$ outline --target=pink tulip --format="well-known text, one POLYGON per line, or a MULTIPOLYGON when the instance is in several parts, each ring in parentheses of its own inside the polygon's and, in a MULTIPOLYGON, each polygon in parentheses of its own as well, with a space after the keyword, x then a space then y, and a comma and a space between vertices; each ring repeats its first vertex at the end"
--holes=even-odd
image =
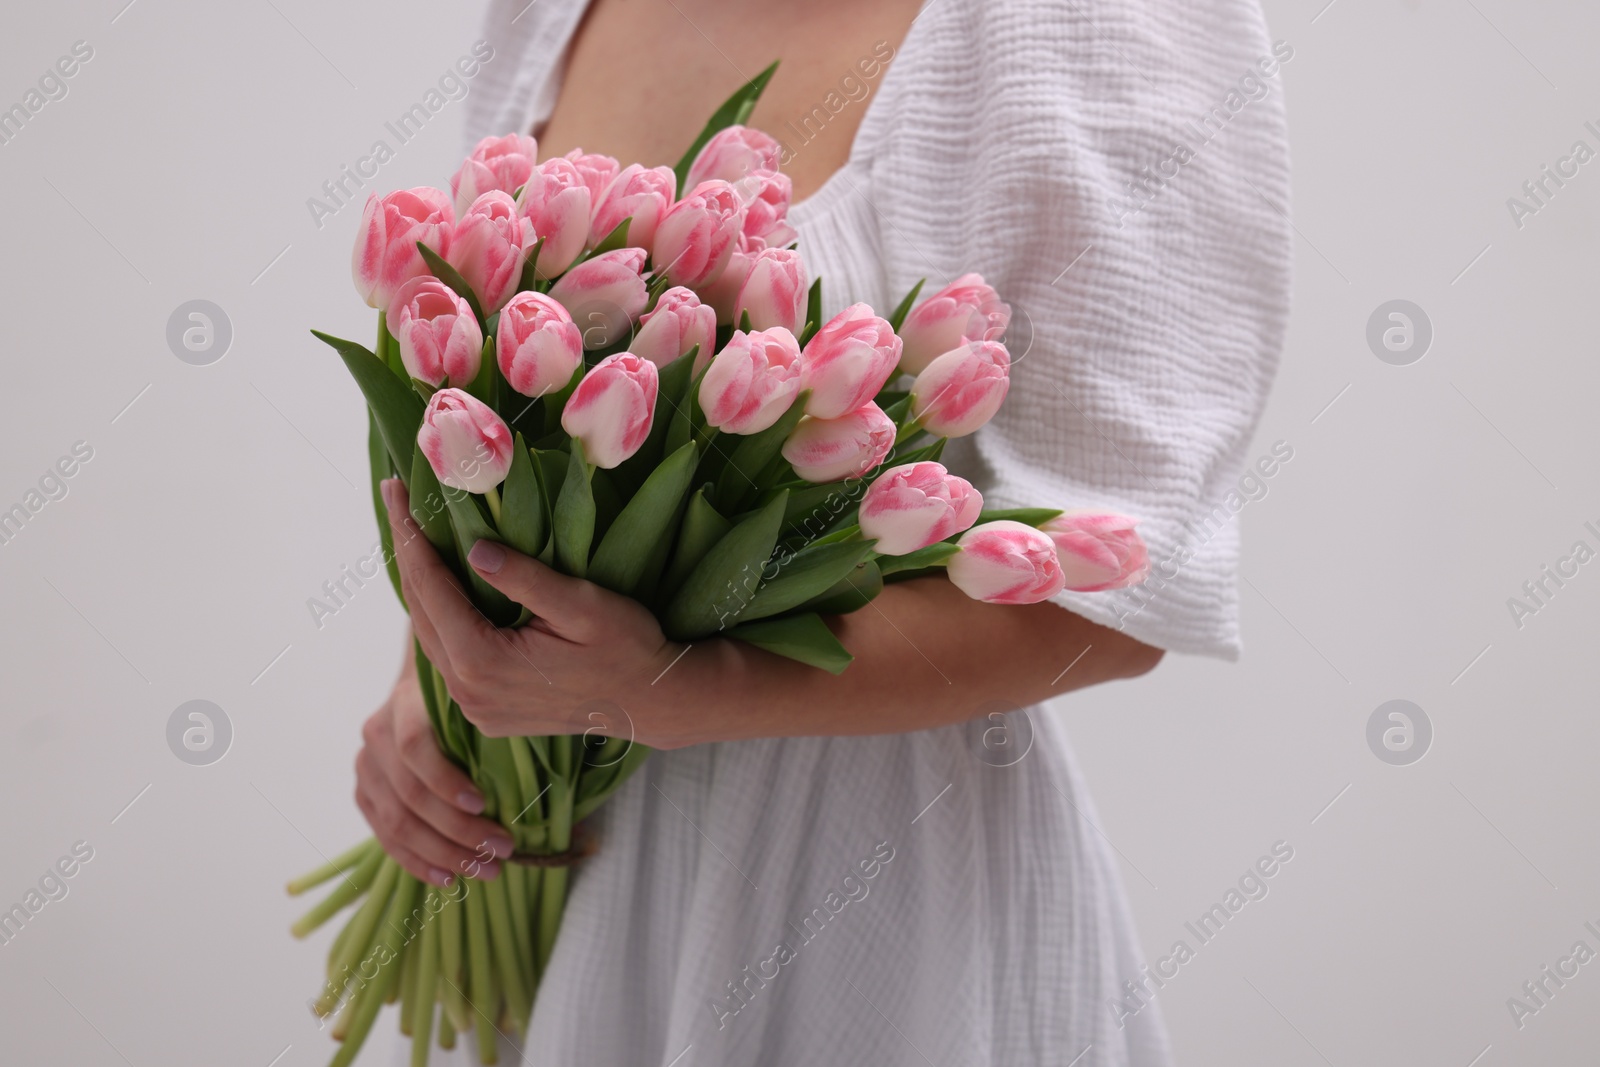
POLYGON ((418 445, 443 486, 474 493, 487 493, 504 480, 511 464, 514 447, 513 435, 503 420, 490 407, 460 389, 446 388, 434 393, 426 406, 418 436, 418 445))
POLYGON ((799 333, 804 327, 808 300, 809 280, 799 252, 786 249, 770 248, 760 252, 755 256, 734 307, 734 322, 742 322, 742 313, 748 313, 751 327, 757 330, 780 327, 792 333, 799 333))
POLYGON ((1043 524, 1041 528, 1053 541, 1065 576, 1065 588, 1082 592, 1095 592, 1139 584, 1148 576, 1150 565, 1146 545, 1135 529, 1138 520, 1115 513, 1084 509, 1069 511, 1043 524))
POLYGON ((737 191, 727 181, 709 180, 694 186, 691 192, 664 213, 654 235, 652 260, 656 271, 666 273, 674 283, 697 289, 716 280, 725 268, 740 239, 744 208, 737 191))
POLYGON ((702 365, 710 360, 715 345, 716 319, 714 311, 700 300, 693 291, 682 287, 674 287, 662 293, 653 309, 641 318, 641 324, 629 347, 629 351, 648 359, 659 367, 664 367, 697 346, 700 350, 695 363, 702 365))
POLYGON ((786 174, 772 170, 758 170, 751 173, 735 184, 747 208, 741 233, 748 239, 761 242, 761 247, 786 247, 795 241, 798 232, 786 221, 792 195, 792 182, 786 174))
POLYGON ((874 403, 870 403, 837 419, 823 420, 808 416, 801 419, 782 447, 782 455, 792 466, 799 477, 814 484, 819 484, 863 476, 880 465, 893 447, 896 435, 896 424, 874 403))
POLYGON ((717 353, 702 378, 698 396, 709 426, 734 434, 753 434, 770 427, 791 405, 800 388, 800 353, 798 343, 787 329, 775 327, 751 332, 736 331, 721 352, 717 353))
POLYGON ((911 389, 911 412, 924 428, 938 436, 959 437, 972 433, 989 421, 1000 407, 1009 389, 1009 353, 998 341, 969 342, 934 359, 917 377, 911 389))
POLYGON ((1000 520, 982 524, 967 531, 958 541, 959 551, 947 562, 947 575, 955 585, 971 598, 990 603, 1016 605, 1041 602, 1062 591, 1065 580, 1052 538, 1039 530, 1016 521, 1000 520))
POLYGON ((735 324, 734 310, 740 293, 749 276, 755 257, 761 249, 760 243, 741 237, 730 256, 727 265, 714 281, 696 287, 696 291, 703 301, 714 309, 718 324, 723 325, 735 324))
POLYGON ((491 190, 499 190, 513 195, 526 183, 536 164, 538 151, 535 139, 526 135, 510 134, 501 137, 486 137, 479 141, 450 182, 456 214, 463 215, 480 195, 491 190))
POLYGON ((619 173, 620 165, 616 159, 606 155, 586 153, 580 148, 575 148, 564 157, 576 167, 590 191, 593 203, 598 203, 606 188, 619 173))
POLYGON ((476 318, 467 302, 442 282, 430 276, 418 276, 401 285, 386 313, 387 329, 397 343, 403 364, 409 376, 436 387, 446 382, 458 386, 469 384, 477 375, 481 365, 483 335, 476 318))
POLYGON ((686 184, 692 188, 702 182, 713 180, 736 182, 755 170, 778 171, 782 149, 777 141, 762 131, 747 126, 733 125, 718 132, 703 147, 689 168, 686 184))
POLYGON ((888 323, 863 302, 847 308, 823 325, 805 346, 802 368, 802 387, 811 391, 806 413, 821 419, 837 418, 871 401, 892 374, 901 357, 901 342, 888 323))
POLYGON ((471 287, 478 297, 485 315, 497 312, 516 291, 526 259, 534 240, 533 226, 520 212, 510 193, 492 190, 479 196, 457 222, 451 237, 447 260, 471 287))
POLYGON ((676 188, 676 178, 672 169, 666 166, 647 168, 635 164, 624 168, 596 199, 590 229, 590 243, 597 243, 605 238, 625 219, 631 219, 626 243, 632 247, 651 249, 661 216, 672 206, 676 188))
POLYGON ((546 295, 529 291, 515 295, 500 312, 497 333, 497 358, 499 368, 512 389, 525 396, 538 397, 565 387, 582 361, 582 337, 566 308, 546 295))
POLYGON ((584 347, 591 350, 607 346, 624 337, 648 303, 647 285, 641 276, 646 257, 645 250, 637 248, 624 248, 595 256, 578 264, 557 280, 548 294, 567 309, 582 332, 584 347))
POLYGON ((522 214, 532 225, 535 238, 543 240, 535 266, 536 276, 541 280, 558 276, 570 266, 588 244, 591 193, 583 177, 574 164, 562 157, 546 161, 534 169, 517 200, 522 214))
POLYGON ((905 319, 900 332, 905 346, 901 370, 916 375, 936 358, 968 341, 993 341, 1002 337, 1009 323, 1011 309, 977 273, 965 274, 918 304, 905 319))
POLYGON ((352 271, 357 291, 371 308, 387 308, 400 286, 411 278, 428 273, 428 267, 415 247, 419 241, 442 255, 448 251, 454 214, 448 197, 437 189, 421 187, 391 193, 380 198, 376 193, 369 196, 363 212, 353 253, 352 271))
POLYGON ((628 459, 642 446, 650 431, 659 389, 658 371, 654 363, 630 353, 618 353, 603 359, 584 376, 564 407, 561 421, 563 429, 573 438, 582 442, 588 463, 610 470, 628 459))
POLYGON ((875 480, 861 501, 858 520, 863 537, 876 540, 875 551, 883 555, 898 556, 919 550, 967 529, 977 520, 982 508, 982 495, 966 480, 949 474, 942 464, 930 460, 894 467, 875 480))

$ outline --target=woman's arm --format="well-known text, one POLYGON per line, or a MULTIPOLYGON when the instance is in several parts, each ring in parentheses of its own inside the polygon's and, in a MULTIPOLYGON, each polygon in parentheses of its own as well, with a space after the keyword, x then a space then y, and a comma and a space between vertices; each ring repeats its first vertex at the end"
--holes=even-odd
POLYGON ((1162 652, 1051 604, 1000 606, 972 601, 942 578, 892 584, 873 603, 833 624, 856 661, 838 677, 734 641, 715 638, 688 645, 667 640, 644 606, 487 541, 474 546, 469 561, 487 581, 532 612, 536 621, 518 630, 496 630, 477 610, 410 519, 404 487, 395 479, 384 484, 404 590, 418 639, 469 719, 490 736, 577 733, 594 727, 664 749, 713 741, 782 736, 886 734, 930 728, 973 718, 995 699, 1025 706, 1058 693, 1150 670, 1162 652), (588 717, 598 699, 616 704, 631 721, 599 723, 588 717))

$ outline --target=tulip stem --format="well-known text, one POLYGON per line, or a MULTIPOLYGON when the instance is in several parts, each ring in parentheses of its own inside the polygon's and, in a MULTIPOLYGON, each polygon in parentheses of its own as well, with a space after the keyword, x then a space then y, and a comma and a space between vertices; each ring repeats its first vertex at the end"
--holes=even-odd
POLYGON ((896 447, 904 443, 922 431, 921 418, 912 418, 898 430, 895 442, 896 447))
POLYGON ((497 528, 501 521, 502 508, 499 493, 495 487, 489 487, 483 494, 497 528))

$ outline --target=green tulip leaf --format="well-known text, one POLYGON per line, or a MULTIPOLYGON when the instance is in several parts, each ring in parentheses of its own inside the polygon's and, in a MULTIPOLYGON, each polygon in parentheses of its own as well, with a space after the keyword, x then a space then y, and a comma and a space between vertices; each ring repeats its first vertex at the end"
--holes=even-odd
POLYGON ((519 432, 515 437, 512 462, 501 490, 501 507, 500 532, 507 544, 525 555, 536 558, 544 548, 549 530, 546 503, 530 452, 519 432))
POLYGON ((893 330, 898 334, 905 319, 914 305, 916 299, 927 279, 921 279, 910 290, 893 312, 888 321, 893 330))
POLYGON ((798 611, 829 615, 843 615, 859 610, 881 593, 884 587, 884 580, 877 560, 869 559, 863 561, 841 580, 818 596, 800 606, 798 611))
POLYGON ((886 577, 906 570, 918 570, 937 566, 945 562, 959 550, 955 541, 941 541, 916 551, 899 556, 881 556, 877 561, 880 573, 886 577))
POLYGON ((521 609, 479 575, 475 569, 465 563, 465 557, 478 540, 488 540, 503 544, 501 536, 496 532, 477 497, 472 493, 441 486, 441 492, 447 504, 450 523, 460 550, 474 605, 495 626, 507 626, 516 619, 521 609))
POLYGON ((784 442, 801 419, 810 394, 803 390, 773 425, 757 433, 742 437, 727 459, 717 479, 716 496, 719 505, 726 510, 735 510, 745 501, 759 492, 758 477, 775 456, 779 455, 784 442))
POLYGON ((845 542, 808 547, 792 554, 778 553, 776 573, 764 579, 739 616, 742 623, 778 615, 795 608, 830 590, 858 568, 871 551, 872 541, 854 540, 845 542))
POLYGON ((665 634, 675 640, 693 639, 710 635, 727 628, 739 620, 761 582, 763 569, 772 553, 782 522, 787 494, 781 494, 767 505, 740 521, 710 549, 690 573, 668 607, 663 620, 665 634))
POLYGON ((424 404, 411 388, 364 346, 314 330, 313 335, 335 349, 360 388, 375 418, 392 463, 403 479, 409 481, 412 451, 422 419, 424 404))
POLYGON ((573 438, 567 469, 554 507, 553 526, 556 560, 564 572, 577 577, 585 577, 595 528, 595 503, 591 482, 591 468, 585 457, 581 441, 573 438))
POLYGON ((628 247, 627 239, 632 217, 624 219, 596 245, 585 259, 590 259, 603 254, 628 247))
POLYGON ((707 484, 691 495, 680 525, 675 551, 670 566, 660 584, 660 592, 668 596, 673 594, 715 544, 732 529, 732 525, 709 501, 707 484))
POLYGON ((1061 509, 1035 508, 1013 508, 1011 509, 986 509, 981 512, 974 525, 1003 520, 1016 521, 1029 526, 1037 527, 1063 513, 1061 509))
POLYGON ((382 497, 381 482, 393 475, 394 469, 375 416, 368 406, 368 451, 370 475, 370 486, 386 569, 397 596, 404 607, 404 599, 396 560, 394 555, 392 531, 388 519, 387 507, 382 497))
POLYGON ((457 555, 444 492, 431 465, 419 446, 414 445, 409 492, 410 510, 413 518, 418 524, 431 544, 449 560, 457 555))
POLYGON ((464 299, 472 310, 480 326, 486 332, 487 320, 481 303, 469 284, 454 267, 435 251, 420 241, 417 244, 417 249, 434 276, 464 299))
POLYGON ((698 459, 698 447, 690 441, 669 456, 652 472, 638 492, 622 510, 602 539, 590 565, 588 576, 591 581, 625 595, 634 595, 659 544, 666 541, 676 523, 698 459))
POLYGON ((781 656, 822 669, 836 675, 842 673, 854 659, 817 614, 802 614, 783 618, 751 622, 732 628, 726 635, 781 656))
POLYGON ((684 187, 688 172, 699 152, 716 133, 729 126, 742 124, 746 122, 778 65, 776 61, 732 94, 716 111, 674 168, 677 192, 680 196, 688 192, 684 187))
POLYGON ((797 340, 803 348, 819 330, 822 324, 820 318, 821 313, 822 285, 822 277, 817 277, 809 288, 807 307, 801 333, 797 340))

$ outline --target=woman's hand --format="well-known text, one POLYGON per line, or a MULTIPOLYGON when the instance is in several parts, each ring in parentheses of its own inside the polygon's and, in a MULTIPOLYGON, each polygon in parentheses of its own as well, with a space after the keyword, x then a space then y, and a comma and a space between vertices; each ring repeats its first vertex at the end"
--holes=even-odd
POLYGON ((480 541, 469 551, 469 562, 487 582, 530 611, 534 619, 519 629, 497 629, 479 612, 410 516, 407 490, 398 479, 383 483, 404 594, 418 640, 467 718, 488 737, 580 734, 588 731, 626 737, 660 749, 683 743, 669 725, 672 716, 641 697, 683 649, 665 638, 654 616, 641 603, 564 574, 494 542, 480 541), (596 699, 609 701, 628 711, 623 721, 598 721, 590 712, 596 699))
POLYGON ((412 874, 430 884, 445 885, 456 874, 490 880, 498 874, 497 858, 511 855, 512 839, 497 822, 477 816, 484 809, 484 799, 467 776, 445 757, 438 747, 417 682, 412 655, 408 655, 398 681, 386 702, 369 718, 363 728, 364 744, 356 759, 356 801, 386 853, 412 874))
POLYGON ((483 617, 410 517, 406 489, 393 478, 383 485, 405 597, 418 640, 469 719, 489 736, 601 733, 668 750, 698 743, 775 737, 885 734, 932 728, 973 719, 1003 701, 1022 708, 1077 688, 1145 673, 1161 659, 1161 651, 1051 603, 1009 607, 973 601, 942 576, 889 585, 867 608, 828 622, 855 660, 840 676, 731 640, 710 637, 688 646, 666 640, 653 614, 641 604, 485 540, 469 551, 469 562, 484 579, 535 616, 526 627, 498 630, 483 617), (602 699, 622 710, 622 721, 586 714, 602 699))

